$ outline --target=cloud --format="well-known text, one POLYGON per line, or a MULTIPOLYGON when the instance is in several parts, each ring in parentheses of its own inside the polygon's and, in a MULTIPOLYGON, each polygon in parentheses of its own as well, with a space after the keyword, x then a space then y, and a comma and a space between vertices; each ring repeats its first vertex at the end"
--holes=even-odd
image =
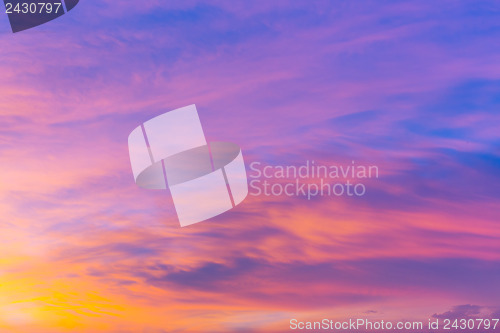
POLYGON ((452 304, 495 304, 499 278, 498 187, 498 92, 499 80, 496 5, 453 3, 439 6, 423 3, 347 3, 196 1, 168 2, 155 1, 121 2, 102 0, 82 3, 67 16, 24 34, 1 35, 0 153, 2 157, 0 181, 2 293, 0 323, 5 331, 56 332, 80 330, 89 332, 166 331, 280 331, 289 315, 362 313, 371 309, 395 319, 430 314, 458 316, 498 310, 487 306, 459 306, 441 314, 452 304), (378 165, 381 177, 367 181, 367 195, 361 198, 250 197, 233 211, 191 228, 179 229, 169 192, 144 191, 135 187, 129 165, 126 138, 134 127, 159 113, 196 102, 209 140, 224 138, 241 145, 246 162, 259 161, 265 164, 299 165, 310 159, 324 164, 361 163, 378 165), (249 325, 251 315, 260 318, 259 325, 249 325))

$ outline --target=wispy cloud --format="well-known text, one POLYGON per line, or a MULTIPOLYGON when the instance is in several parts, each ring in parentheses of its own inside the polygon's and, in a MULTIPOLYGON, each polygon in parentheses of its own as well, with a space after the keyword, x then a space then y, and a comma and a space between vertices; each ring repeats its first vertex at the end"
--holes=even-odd
POLYGON ((283 332, 292 316, 332 315, 338 318, 356 314, 394 319, 434 316, 470 316, 497 311, 499 244, 498 220, 500 153, 499 82, 498 5, 446 2, 439 6, 422 3, 384 2, 308 2, 160 1, 122 2, 104 0, 82 2, 71 13, 36 29, 14 35, 0 34, 0 147, 1 271, 0 327, 4 330, 24 332, 136 332, 140 330, 179 332, 283 332), (362 163, 379 166, 380 178, 367 180, 367 194, 360 198, 250 197, 233 211, 195 226, 179 229, 169 192, 145 191, 136 187, 130 171, 126 139, 132 128, 161 112, 196 102, 209 140, 230 140, 241 144, 247 164, 255 160, 267 165, 301 165, 308 159, 324 164, 362 163))

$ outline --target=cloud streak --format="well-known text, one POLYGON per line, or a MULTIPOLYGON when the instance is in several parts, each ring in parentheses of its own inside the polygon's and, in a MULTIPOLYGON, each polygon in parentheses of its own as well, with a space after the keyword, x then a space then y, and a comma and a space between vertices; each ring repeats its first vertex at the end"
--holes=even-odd
POLYGON ((498 314, 499 244, 498 220, 500 153, 498 88, 500 79, 497 5, 445 2, 442 6, 394 1, 349 3, 196 1, 170 2, 147 1, 119 3, 103 0, 81 3, 68 15, 22 34, 0 36, 0 133, 1 283, 0 326, 2 330, 25 332, 234 332, 286 332, 289 319, 322 316, 345 318, 358 314, 389 319, 418 318, 498 314), (301 198, 251 196, 233 211, 192 227, 179 229, 169 192, 139 190, 134 184, 128 160, 127 136, 135 126, 165 111, 196 102, 208 141, 222 139, 240 143, 247 165, 255 160, 265 165, 302 165, 307 159, 323 164, 367 164, 379 166, 380 178, 366 180, 367 194, 362 198, 332 197, 301 198))

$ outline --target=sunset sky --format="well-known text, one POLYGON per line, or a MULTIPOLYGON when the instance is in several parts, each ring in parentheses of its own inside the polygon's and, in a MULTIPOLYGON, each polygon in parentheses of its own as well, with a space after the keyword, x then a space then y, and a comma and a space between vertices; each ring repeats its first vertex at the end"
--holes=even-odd
POLYGON ((39 27, 11 34, 2 13, 0 44, 0 332, 43 333, 72 332, 270 332, 289 332, 289 320, 351 319, 418 320, 500 316, 500 3, 477 1, 238 1, 82 0, 70 13, 39 27), (253 161, 268 165, 300 165, 313 160, 324 165, 374 164, 380 171, 379 178, 366 180, 366 195, 359 197, 318 196, 313 198, 278 196, 250 196, 234 210, 204 222, 181 229, 169 191, 141 190, 133 180, 126 139, 133 129, 156 115, 195 103, 208 141, 232 141, 241 147, 247 168, 253 161))

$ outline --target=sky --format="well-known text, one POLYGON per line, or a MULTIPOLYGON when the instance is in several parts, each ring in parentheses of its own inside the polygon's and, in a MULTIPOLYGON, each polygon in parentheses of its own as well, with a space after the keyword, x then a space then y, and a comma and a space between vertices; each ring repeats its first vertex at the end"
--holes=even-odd
POLYGON ((12 35, 2 18, 0 46, 0 332, 288 332, 290 319, 306 320, 363 318, 391 320, 423 320, 445 318, 500 317, 500 87, 500 4, 480 1, 407 2, 403 1, 140 1, 82 0, 70 13, 41 26, 12 35), (240 144, 247 167, 253 162, 269 165, 300 165, 313 160, 324 165, 376 165, 380 171, 379 178, 364 180, 367 194, 357 197, 250 196, 232 211, 186 228, 180 228, 169 191, 144 190, 135 185, 128 155, 127 136, 143 122, 164 112, 195 103, 208 141, 228 141, 240 144))

